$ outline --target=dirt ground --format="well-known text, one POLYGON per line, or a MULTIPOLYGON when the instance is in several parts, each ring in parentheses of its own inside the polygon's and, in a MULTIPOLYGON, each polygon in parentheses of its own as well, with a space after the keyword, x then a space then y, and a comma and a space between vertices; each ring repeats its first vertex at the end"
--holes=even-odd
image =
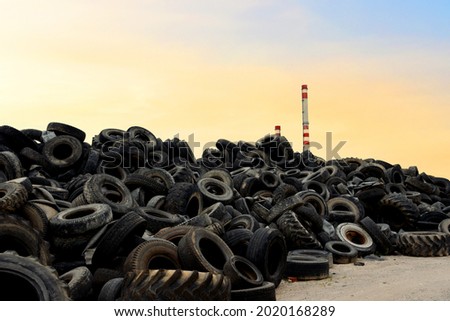
POLYGON ((407 301, 450 301, 450 257, 429 257, 386 256, 376 259, 379 257, 359 259, 365 265, 345 264, 334 264, 330 271, 329 278, 321 280, 292 282, 282 281, 277 290, 277 301, 294 301, 298 300, 317 301, 407 301))

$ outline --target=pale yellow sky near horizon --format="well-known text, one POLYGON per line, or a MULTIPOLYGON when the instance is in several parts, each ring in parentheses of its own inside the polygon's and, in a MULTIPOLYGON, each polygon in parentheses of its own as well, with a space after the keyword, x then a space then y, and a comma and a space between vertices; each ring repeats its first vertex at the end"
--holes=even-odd
MULTIPOLYGON (((225 5, 211 16, 211 10, 176 14, 157 2, 152 2, 148 12, 143 1, 133 1, 133 6, 126 6, 117 1, 92 4, 87 1, 62 5, 56 1, 46 0, 39 6, 29 6, 30 1, 19 1, 20 5, 0 13, 0 39, 2 43, 0 54, 0 109, 3 123, 20 129, 31 128, 44 129, 50 121, 66 122, 87 131, 87 142, 104 128, 126 129, 134 125, 143 126, 164 140, 177 134, 186 141, 191 133, 202 146, 220 139, 255 141, 279 125, 296 150, 301 151, 301 84, 308 84, 311 140, 325 147, 312 152, 326 159, 326 132, 332 132, 332 148, 342 141, 347 141, 339 152, 339 156, 381 159, 405 167, 417 165, 420 171, 449 178, 450 136, 449 45, 428 40, 423 44, 412 41, 401 42, 389 33, 380 38, 348 37, 344 39, 312 41, 307 31, 325 22, 319 13, 307 8, 285 9, 279 23, 294 23, 298 19, 306 30, 303 35, 296 29, 289 40, 305 41, 304 49, 283 42, 267 40, 251 28, 259 27, 256 21, 244 21, 235 17, 236 12, 255 10, 259 3, 250 0, 247 5, 225 5), (300 19, 308 12, 308 19, 300 19)), ((196 154, 201 155, 201 148, 197 146, 196 154)))

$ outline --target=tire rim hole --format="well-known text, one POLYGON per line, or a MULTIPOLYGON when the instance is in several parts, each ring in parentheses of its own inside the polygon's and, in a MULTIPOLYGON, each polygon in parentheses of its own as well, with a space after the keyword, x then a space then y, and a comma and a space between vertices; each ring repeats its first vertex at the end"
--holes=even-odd
POLYGON ((60 160, 64 160, 68 158, 73 154, 73 150, 71 146, 67 144, 62 144, 55 146, 53 151, 53 155, 56 159, 60 160))

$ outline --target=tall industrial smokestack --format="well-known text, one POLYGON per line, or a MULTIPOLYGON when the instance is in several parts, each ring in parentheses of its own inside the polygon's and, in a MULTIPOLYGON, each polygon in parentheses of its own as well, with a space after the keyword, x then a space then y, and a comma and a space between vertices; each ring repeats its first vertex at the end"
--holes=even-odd
POLYGON ((310 143, 309 130, 308 109, 308 89, 307 85, 302 85, 302 107, 303 127, 303 151, 309 151, 310 143))
POLYGON ((281 126, 277 125, 276 127, 275 125, 275 136, 280 137, 281 135, 281 126))

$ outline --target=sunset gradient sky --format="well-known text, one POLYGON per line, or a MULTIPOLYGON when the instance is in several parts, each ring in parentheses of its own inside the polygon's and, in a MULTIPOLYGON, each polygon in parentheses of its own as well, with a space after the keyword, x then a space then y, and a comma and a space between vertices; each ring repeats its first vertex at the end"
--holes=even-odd
MULTIPOLYGON (((104 128, 126 129, 133 125, 143 126, 164 140, 177 134, 186 141, 191 133, 202 146, 221 138, 254 141, 281 125, 283 134, 292 142, 296 150, 301 150, 301 84, 309 86, 310 129, 311 140, 324 147, 312 150, 314 154, 326 158, 326 132, 332 132, 333 146, 342 141, 347 141, 339 152, 340 156, 381 159, 405 167, 417 164, 419 171, 450 178, 450 1, 324 0, 304 1, 252 0, 248 1, 100 0, 26 0, 0 1, 0 100, 1 122, 19 129, 31 128, 44 129, 50 121, 66 122, 87 131, 87 142, 104 128)), ((202 147, 195 147, 196 154, 200 156, 202 147)))

